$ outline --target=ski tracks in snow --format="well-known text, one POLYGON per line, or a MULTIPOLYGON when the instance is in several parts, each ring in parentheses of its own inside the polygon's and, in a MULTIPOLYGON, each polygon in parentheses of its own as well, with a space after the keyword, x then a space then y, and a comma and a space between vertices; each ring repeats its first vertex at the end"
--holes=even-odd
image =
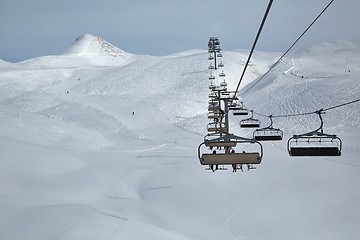
POLYGON ((350 209, 341 214, 335 215, 331 217, 325 219, 321 221, 313 223, 308 227, 304 229, 298 233, 294 235, 291 239, 295 240, 298 239, 305 239, 307 238, 305 235, 310 232, 321 226, 331 222, 339 219, 346 216, 347 215, 354 214, 354 212, 359 212, 360 214, 360 206, 357 206, 357 207, 350 209))

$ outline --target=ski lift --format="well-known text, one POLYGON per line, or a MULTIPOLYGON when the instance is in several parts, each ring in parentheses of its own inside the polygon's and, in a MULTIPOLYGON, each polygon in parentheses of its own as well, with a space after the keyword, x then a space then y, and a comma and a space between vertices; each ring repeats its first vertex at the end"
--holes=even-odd
POLYGON ((222 92, 226 92, 227 91, 227 87, 225 86, 220 86, 222 85, 218 86, 213 90, 215 91, 222 92))
POLYGON ((226 87, 227 85, 226 81, 224 79, 224 81, 220 83, 221 88, 222 87, 226 87))
POLYGON ((211 82, 210 86, 209 84, 209 89, 211 90, 215 90, 216 89, 216 85, 215 85, 211 82))
POLYGON ((208 115, 208 119, 222 119, 223 117, 224 116, 220 113, 216 112, 209 112, 208 115))
POLYGON ((209 80, 215 80, 215 76, 211 74, 210 73, 209 80))
MULTIPOLYGON (((221 52, 218 52, 217 55, 217 57, 222 57, 222 53, 221 52)), ((218 50, 220 51, 220 49, 218 50)))
POLYGON ((213 60, 214 58, 214 56, 210 54, 208 58, 208 60, 213 60))
POLYGON ((221 61, 218 65, 218 67, 221 67, 219 68, 224 67, 224 65, 221 61))
POLYGON ((214 105, 219 105, 219 103, 216 99, 216 96, 211 96, 213 97, 209 97, 209 104, 214 105))
POLYGON ((264 128, 258 129, 257 129, 253 132, 253 136, 255 140, 262 141, 281 141, 283 138, 283 132, 279 129, 273 128, 272 123, 273 125, 272 116, 271 114, 269 117, 271 122, 269 126, 264 128))
MULTIPOLYGON (((212 92, 208 95, 210 99, 214 99, 217 97, 216 94, 217 93, 212 92)), ((210 100, 212 101, 214 100, 210 100)))
POLYGON ((287 148, 290 156, 340 156, 342 148, 342 141, 337 135, 327 134, 323 133, 323 120, 321 114, 324 114, 323 109, 316 112, 319 116, 321 123, 319 128, 311 132, 303 134, 298 135, 294 135, 288 140, 287 144, 287 148))
POLYGON ((214 148, 215 147, 219 149, 225 148, 228 147, 235 147, 237 144, 237 142, 233 140, 226 140, 228 141, 222 140, 218 140, 220 141, 206 141, 205 144, 206 147, 214 148))
POLYGON ((219 75, 219 77, 225 77, 225 73, 222 71, 219 75))
POLYGON ((238 108, 233 108, 232 111, 233 109, 233 114, 234 116, 243 115, 243 116, 248 115, 248 110, 244 108, 240 107, 238 108))
POLYGON ((241 115, 243 116, 248 115, 248 111, 244 106, 242 101, 239 106, 237 103, 235 106, 230 106, 229 109, 232 110, 233 110, 233 114, 234 116, 241 115))
POLYGON ((198 146, 198 155, 201 165, 223 165, 242 164, 246 164, 250 165, 255 164, 260 164, 263 156, 263 148, 260 142, 255 140, 241 137, 230 134, 224 134, 226 135, 210 140, 206 140, 198 146), (204 153, 200 153, 203 145, 210 147, 210 149, 213 147, 224 147, 225 151, 221 153, 216 152, 204 153), (245 145, 257 146, 257 151, 253 151, 249 152, 242 151, 245 147, 245 145), (236 151, 234 147, 235 153, 230 152, 231 145, 233 147, 237 146, 241 146, 240 150, 236 151))
POLYGON ((207 125, 207 131, 210 132, 221 132, 225 133, 228 132, 228 128, 224 122, 212 122, 207 125))
POLYGON ((253 116, 253 110, 251 110, 251 114, 252 114, 250 118, 244 119, 240 121, 240 127, 243 128, 259 128, 260 126, 260 121, 258 119, 254 119, 253 116))
POLYGON ((210 111, 214 111, 212 112, 219 110, 219 103, 217 101, 211 100, 210 99, 208 109, 210 111))
POLYGON ((219 106, 217 105, 215 105, 209 104, 208 109, 208 111, 214 112, 219 110, 219 106))
POLYGON ((215 68, 211 63, 208 68, 210 70, 214 70, 215 68))

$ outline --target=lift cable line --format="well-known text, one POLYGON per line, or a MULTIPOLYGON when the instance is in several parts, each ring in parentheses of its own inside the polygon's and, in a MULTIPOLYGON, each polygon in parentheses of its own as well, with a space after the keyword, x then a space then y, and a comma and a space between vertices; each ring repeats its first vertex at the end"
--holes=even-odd
POLYGON ((267 8, 262 21, 260 27, 258 31, 254 42, 251 50, 248 57, 247 61, 245 65, 241 76, 236 89, 233 97, 234 101, 236 99, 236 95, 240 86, 242 80, 245 74, 247 67, 249 64, 251 57, 256 45, 261 32, 266 20, 268 14, 270 10, 271 6, 273 2, 273 0, 270 0, 267 8))
POLYGON ((328 8, 334 1, 335 0, 331 0, 328 4, 321 12, 313 21, 303 32, 294 42, 285 52, 270 68, 267 72, 266 72, 250 87, 245 91, 241 93, 243 94, 247 93, 250 90, 257 84, 273 69, 283 58, 297 43, 305 34, 313 25, 328 8))
POLYGON ((351 101, 341 104, 326 108, 322 108, 321 110, 309 112, 301 113, 290 114, 278 115, 267 115, 263 114, 253 111, 252 112, 257 115, 264 117, 270 117, 275 118, 290 117, 301 116, 314 114, 318 114, 319 111, 326 111, 330 110, 344 106, 358 102, 360 102, 360 99, 356 99, 356 100, 351 101))

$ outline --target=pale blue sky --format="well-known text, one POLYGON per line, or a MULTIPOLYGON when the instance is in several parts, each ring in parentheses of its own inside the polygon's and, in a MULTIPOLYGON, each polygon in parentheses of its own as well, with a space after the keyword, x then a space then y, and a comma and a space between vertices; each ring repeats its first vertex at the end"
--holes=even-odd
MULTIPOLYGON (((57 54, 72 44, 77 37, 85 33, 90 33, 99 36, 125 51, 136 54, 144 54, 160 56, 191 49, 206 49, 208 38, 212 36, 219 36, 223 50, 242 49, 250 49, 267 6, 268 0, 156 0, 47 0, 0 0, 0 59, 12 62, 16 62, 39 56, 57 54)), ((331 0, 274 0, 273 4, 263 31, 258 43, 257 50, 284 52, 331 0)), ((360 0, 335 0, 329 8, 314 26, 299 43, 296 48, 303 48, 319 42, 346 39, 360 39, 360 30, 358 26, 360 19, 360 0)))

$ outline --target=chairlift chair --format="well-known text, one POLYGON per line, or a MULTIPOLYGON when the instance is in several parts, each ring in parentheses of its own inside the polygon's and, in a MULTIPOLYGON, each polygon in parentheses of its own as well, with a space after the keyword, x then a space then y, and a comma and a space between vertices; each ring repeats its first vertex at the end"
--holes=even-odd
POLYGON ((243 128, 259 128, 260 126, 260 121, 257 119, 253 118, 253 110, 251 110, 251 114, 252 114, 250 118, 244 119, 240 121, 240 127, 243 128))
POLYGON ((241 120, 240 123, 240 127, 243 128, 256 128, 260 127, 260 121, 257 119, 249 118, 247 119, 241 120))
POLYGON ((209 104, 208 109, 208 111, 215 112, 219 110, 220 109, 218 105, 213 105, 209 104))
POLYGON ((221 132, 225 133, 228 132, 228 128, 224 122, 212 122, 207 125, 207 131, 210 132, 221 132))
POLYGON ((259 141, 281 141, 283 138, 283 133, 280 129, 274 128, 273 129, 272 123, 273 125, 272 116, 272 115, 269 116, 270 120, 270 125, 264 128, 256 129, 253 133, 254 140, 255 139, 259 141))
POLYGON ((219 100, 218 102, 215 98, 217 97, 215 96, 214 96, 210 98, 208 102, 209 102, 209 105, 218 106, 219 104, 219 100))
POLYGON ((215 91, 219 91, 223 93, 227 91, 227 86, 222 86, 221 83, 219 87, 218 85, 214 90, 215 91))
POLYGON ((211 90, 215 90, 216 89, 216 85, 212 83, 209 85, 209 89, 211 90))
POLYGON ((216 93, 212 92, 208 95, 211 100, 216 99, 217 96, 216 93))
POLYGON ((244 106, 242 101, 240 104, 236 103, 235 104, 230 106, 228 109, 233 111, 233 115, 235 116, 240 115, 248 115, 248 111, 244 106))
POLYGON ((231 148, 236 146, 237 144, 236 140, 228 139, 224 139, 223 137, 227 135, 228 135, 228 133, 220 132, 209 132, 204 138, 204 142, 206 147, 207 147, 211 150, 222 150, 226 148, 231 148))
POLYGON ((232 110, 233 110, 233 115, 236 116, 241 115, 243 116, 248 115, 248 110, 244 108, 240 107, 240 108, 229 109, 232 110))
POLYGON ((220 83, 221 88, 222 87, 226 87, 227 85, 226 81, 224 79, 224 81, 220 83))
POLYGON ((208 119, 222 119, 224 117, 222 113, 220 112, 209 112, 208 115, 208 119))
POLYGON ((324 113, 322 109, 316 112, 319 116, 321 123, 319 128, 311 132, 303 134, 298 135, 294 135, 288 140, 287 144, 287 148, 290 156, 341 156, 342 144, 342 140, 336 135, 329 134, 323 133, 323 120, 321 116, 324 113))
POLYGON ((205 141, 199 145, 198 150, 198 155, 201 165, 222 165, 243 164, 260 164, 262 159, 263 153, 263 148, 260 142, 255 140, 236 136, 232 134, 227 134, 223 136, 209 141, 205 141), (201 153, 202 145, 209 146, 216 146, 216 143, 220 145, 225 142, 236 142, 236 146, 244 146, 244 144, 256 144, 259 150, 251 152, 243 152, 240 150, 244 148, 242 148, 234 153, 221 152, 211 153, 201 153))

